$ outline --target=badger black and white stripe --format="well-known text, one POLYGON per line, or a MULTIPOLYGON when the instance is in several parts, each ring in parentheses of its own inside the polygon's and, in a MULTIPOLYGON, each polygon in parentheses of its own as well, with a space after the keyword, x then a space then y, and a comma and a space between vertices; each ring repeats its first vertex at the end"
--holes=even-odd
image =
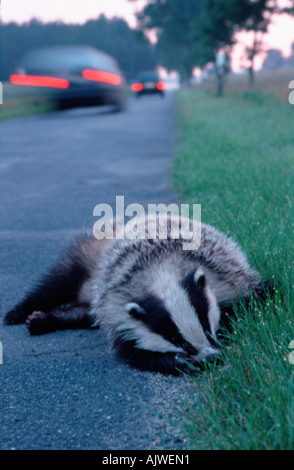
POLYGON ((90 234, 84 234, 75 241, 66 255, 15 308, 6 314, 4 320, 5 324, 26 323, 31 334, 40 334, 67 328, 84 328, 101 326, 105 331, 119 357, 132 366, 145 370, 152 370, 174 374, 189 369, 189 364, 198 365, 204 360, 212 360, 218 356, 217 335, 221 314, 230 310, 237 300, 247 300, 253 295, 262 295, 265 286, 257 272, 249 266, 245 255, 236 243, 209 225, 201 224, 201 243, 198 249, 183 251, 183 243, 190 241, 190 232, 194 227, 192 221, 182 225, 179 236, 174 236, 180 222, 178 217, 168 217, 167 239, 148 239, 148 227, 153 226, 159 232, 166 219, 158 217, 136 220, 136 235, 128 233, 133 227, 116 226, 116 238, 109 240, 97 240, 90 234))

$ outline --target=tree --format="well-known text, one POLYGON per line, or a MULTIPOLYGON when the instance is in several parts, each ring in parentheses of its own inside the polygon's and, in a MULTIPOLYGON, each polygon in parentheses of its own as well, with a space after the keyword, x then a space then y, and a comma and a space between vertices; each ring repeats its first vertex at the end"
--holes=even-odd
MULTIPOLYGON (((193 69, 197 65, 201 67, 211 61, 215 62, 219 52, 228 53, 236 41, 236 33, 242 31, 251 32, 253 37, 252 44, 245 50, 247 59, 249 63, 248 69, 249 73, 249 85, 254 86, 254 64, 256 56, 262 49, 262 36, 267 30, 272 18, 273 13, 283 11, 278 8, 278 0, 147 0, 145 7, 137 15, 139 22, 139 28, 144 32, 152 30, 156 32, 157 38, 157 47, 163 64, 168 68, 174 67, 183 72, 188 78, 191 74, 193 69)), ((223 73, 225 69, 225 60, 216 68, 218 81, 218 93, 222 94, 223 73)))
POLYGON ((253 36, 252 45, 246 48, 246 54, 249 61, 249 65, 248 69, 249 73, 249 86, 253 87, 255 82, 254 77, 254 62, 256 57, 263 49, 262 35, 267 32, 268 27, 271 22, 272 15, 277 9, 276 1, 268 0, 248 0, 244 2, 246 8, 240 5, 241 19, 239 26, 239 28, 243 29, 248 32, 252 32, 253 36))
POLYGON ((143 9, 137 15, 140 30, 146 33, 151 30, 156 33, 157 41, 156 48, 162 63, 167 69, 177 69, 187 80, 192 74, 193 69, 197 64, 195 61, 194 38, 192 33, 193 29, 193 24, 199 15, 201 10, 202 0, 149 0, 143 9))
POLYGON ((235 34, 240 31, 252 32, 253 36, 252 46, 246 48, 246 55, 249 62, 249 84, 252 88, 254 84, 254 61, 256 56, 262 49, 262 34, 266 32, 271 21, 272 14, 279 11, 276 0, 204 0, 202 14, 199 22, 197 26, 198 34, 202 36, 204 44, 214 52, 226 46, 232 46, 235 42, 235 34))
POLYGON ((203 0, 202 10, 200 16, 194 23, 193 37, 195 41, 196 54, 198 55, 198 64, 201 68, 209 62, 214 62, 217 81, 217 95, 222 97, 223 91, 223 81, 231 45, 234 43, 233 38, 235 27, 234 23, 230 17, 232 15, 230 2, 214 0, 203 0), (221 49, 223 54, 218 54, 221 49))

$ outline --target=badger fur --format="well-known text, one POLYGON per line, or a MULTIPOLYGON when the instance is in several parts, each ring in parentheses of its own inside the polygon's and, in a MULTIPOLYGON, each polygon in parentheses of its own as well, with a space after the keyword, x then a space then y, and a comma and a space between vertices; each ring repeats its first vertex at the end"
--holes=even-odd
POLYGON ((257 272, 249 266, 245 255, 236 243, 209 225, 201 223, 201 243, 198 249, 183 251, 183 243, 191 240, 185 230, 192 230, 192 221, 181 227, 179 236, 175 237, 175 227, 179 227, 179 219, 173 216, 168 218, 166 239, 148 238, 147 228, 153 225, 158 232, 163 222, 158 217, 136 220, 136 237, 129 237, 125 226, 117 225, 115 239, 96 240, 92 234, 86 233, 75 240, 67 254, 18 305, 6 314, 4 320, 6 324, 26 323, 31 334, 35 335, 68 328, 87 328, 101 326, 106 332, 118 356, 130 365, 145 370, 152 370, 174 374, 219 357, 217 336, 221 315, 230 311, 236 301, 248 301, 252 295, 262 295, 265 286, 257 272), (123 229, 125 237, 120 236, 123 229))

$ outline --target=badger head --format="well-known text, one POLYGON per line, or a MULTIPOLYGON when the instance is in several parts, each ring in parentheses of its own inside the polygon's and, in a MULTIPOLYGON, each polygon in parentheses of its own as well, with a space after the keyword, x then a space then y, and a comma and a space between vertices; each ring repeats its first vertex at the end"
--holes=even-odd
POLYGON ((215 298, 208 286, 205 275, 200 267, 196 271, 192 272, 179 282, 174 276, 166 276, 157 285, 156 291, 127 303, 125 307, 126 321, 121 324, 117 331, 116 347, 121 356, 130 364, 144 370, 156 370, 161 372, 177 374, 179 370, 185 371, 200 366, 203 361, 210 362, 217 358, 219 354, 217 347, 216 337, 220 316, 220 312, 215 298))

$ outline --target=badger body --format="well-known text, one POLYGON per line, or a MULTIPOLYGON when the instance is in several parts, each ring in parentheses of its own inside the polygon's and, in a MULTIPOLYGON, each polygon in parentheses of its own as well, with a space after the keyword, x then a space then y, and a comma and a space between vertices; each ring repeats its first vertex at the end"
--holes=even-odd
POLYGON ((221 314, 230 311, 237 300, 247 300, 253 295, 262 295, 263 283, 258 273, 250 267, 245 255, 236 243, 214 228, 205 224, 195 227, 195 222, 173 216, 165 220, 155 216, 136 220, 136 234, 132 225, 118 225, 115 230, 115 239, 96 240, 92 234, 84 234, 75 241, 62 261, 53 268, 28 296, 5 316, 4 321, 8 324, 25 322, 31 334, 40 334, 67 328, 84 328, 101 326, 105 331, 119 357, 132 366, 145 370, 151 370, 176 374, 202 362, 215 359, 218 355, 217 335, 221 314), (197 228, 201 234, 201 242, 197 249, 183 249, 185 243, 191 242, 190 233, 197 228), (148 238, 150 227, 155 229, 156 238, 148 238), (158 235, 161 229, 166 229, 166 237, 162 240, 158 235))

